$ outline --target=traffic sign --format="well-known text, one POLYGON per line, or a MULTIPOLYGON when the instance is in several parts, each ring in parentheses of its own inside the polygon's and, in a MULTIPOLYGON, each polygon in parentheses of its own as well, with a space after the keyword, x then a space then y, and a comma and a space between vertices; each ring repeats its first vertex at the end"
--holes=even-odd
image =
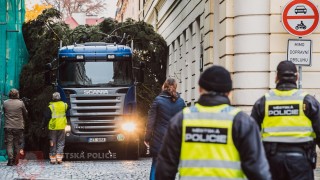
POLYGON ((297 65, 302 66, 311 66, 312 48, 312 42, 311 40, 303 39, 289 39, 288 42, 287 56, 287 60, 292 62, 297 65))
POLYGON ((284 27, 287 31, 293 35, 298 36, 300 37, 305 36, 310 34, 317 28, 319 20, 319 12, 317 8, 311 1, 307 0, 293 0, 287 4, 283 10, 282 15, 282 23, 284 27))

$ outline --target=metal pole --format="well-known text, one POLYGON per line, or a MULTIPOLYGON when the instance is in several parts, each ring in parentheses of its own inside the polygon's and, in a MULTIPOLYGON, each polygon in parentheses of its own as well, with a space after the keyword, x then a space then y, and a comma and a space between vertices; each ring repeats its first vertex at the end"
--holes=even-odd
POLYGON ((300 89, 302 89, 302 66, 299 65, 298 67, 299 69, 299 74, 298 87, 300 89))

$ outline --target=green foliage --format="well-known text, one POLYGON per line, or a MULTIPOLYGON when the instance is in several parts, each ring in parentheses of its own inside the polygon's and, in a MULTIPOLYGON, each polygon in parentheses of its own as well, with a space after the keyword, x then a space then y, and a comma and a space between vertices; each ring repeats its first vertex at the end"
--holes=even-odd
POLYGON ((70 31, 66 24, 56 22, 60 17, 59 12, 54 9, 47 9, 35 19, 23 25, 23 32, 26 45, 30 56, 29 63, 25 65, 21 72, 20 81, 20 88, 21 96, 31 99, 30 103, 27 107, 29 112, 29 117, 26 122, 26 134, 27 148, 35 149, 38 148, 38 142, 41 135, 41 125, 43 117, 43 113, 48 104, 51 95, 53 91, 52 87, 45 86, 44 77, 44 71, 45 73, 44 65, 52 61, 56 56, 60 39, 65 37, 62 35, 66 32, 70 31))
POLYGON ((166 78, 166 74, 167 54, 168 54, 167 47, 165 40, 158 34, 154 30, 152 26, 142 21, 137 22, 131 19, 127 19, 125 22, 119 23, 111 19, 107 19, 100 24, 100 29, 105 33, 111 35, 107 42, 115 42, 119 43, 121 38, 118 36, 125 34, 127 35, 124 44, 130 44, 132 39, 134 43, 133 59, 134 57, 135 66, 139 66, 139 62, 143 62, 146 64, 145 73, 145 82, 138 87, 138 110, 143 118, 146 119, 147 112, 155 96, 159 94, 162 85, 166 78), (114 35, 119 38, 113 38, 113 34, 114 35))
POLYGON ((104 21, 99 24, 100 30, 105 33, 110 34, 111 34, 111 32, 115 29, 117 24, 118 24, 118 22, 111 18, 106 18, 104 21))
POLYGON ((63 40, 63 45, 67 45, 75 43, 92 42, 106 42, 127 44, 130 45, 132 39, 134 43, 134 64, 138 67, 141 61, 146 64, 144 76, 146 82, 138 86, 138 112, 145 122, 147 113, 151 103, 155 97, 160 92, 162 84, 165 81, 166 75, 167 48, 166 43, 162 37, 154 31, 152 26, 142 22, 136 22, 130 19, 123 23, 119 23, 110 18, 104 20, 100 25, 94 26, 78 26, 76 29, 72 30, 64 23, 60 21, 60 13, 54 9, 47 9, 35 19, 23 25, 23 31, 25 40, 30 56, 29 64, 25 65, 21 73, 20 82, 21 90, 20 88, 21 96, 31 99, 30 103, 28 107, 30 116, 26 123, 27 132, 26 137, 27 144, 29 149, 35 149, 39 148, 39 139, 44 134, 40 131, 43 118, 43 113, 48 105, 51 95, 54 90, 52 86, 46 86, 44 80, 45 64, 51 62, 57 56, 57 52, 60 45, 60 40, 63 40), (126 38, 122 38, 125 33, 126 38))

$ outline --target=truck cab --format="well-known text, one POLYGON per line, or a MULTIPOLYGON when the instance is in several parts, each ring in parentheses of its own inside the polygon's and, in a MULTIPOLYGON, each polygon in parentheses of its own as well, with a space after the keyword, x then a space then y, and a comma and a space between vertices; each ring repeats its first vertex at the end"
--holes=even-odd
POLYGON ((122 145, 125 156, 130 159, 139 159, 139 122, 136 111, 136 91, 131 48, 127 46, 107 43, 93 43, 76 44, 63 47, 59 49, 58 58, 57 88, 61 95, 63 101, 67 102, 70 108, 67 115, 68 119, 68 124, 65 130, 66 134, 66 147, 81 144, 87 147, 98 147, 105 148, 108 146, 116 144, 122 145))

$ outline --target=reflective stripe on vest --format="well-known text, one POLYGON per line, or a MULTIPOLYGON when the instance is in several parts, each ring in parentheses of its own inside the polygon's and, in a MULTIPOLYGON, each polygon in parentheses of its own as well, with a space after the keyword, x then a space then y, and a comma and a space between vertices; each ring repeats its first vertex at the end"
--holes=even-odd
POLYGON ((52 118, 50 120, 48 127, 48 129, 53 130, 60 130, 64 129, 67 123, 66 112, 67 108, 67 104, 61 101, 57 101, 59 102, 50 102, 49 108, 50 108, 52 114, 52 118))
POLYGON ((293 90, 285 91, 273 90, 265 95, 266 102, 265 103, 265 116, 262 125, 262 141, 267 142, 282 142, 286 143, 305 142, 312 141, 315 136, 310 119, 304 114, 303 107, 303 103, 304 97, 308 94, 301 92, 303 91, 295 89, 293 90))
MULTIPOLYGON (((57 112, 56 112, 54 104, 53 104, 51 105, 50 105, 52 109, 52 118, 61 118, 66 117, 65 113, 61 112, 61 114, 57 114, 57 112)), ((66 105, 65 108, 66 110, 66 105)))
POLYGON ((180 162, 181 166, 186 167, 200 167, 217 168, 223 168, 236 169, 240 169, 241 167, 241 166, 240 162, 227 161, 217 160, 181 160, 180 162))
POLYGON ((234 117, 240 110, 225 104, 211 107, 195 104, 197 111, 191 110, 193 107, 183 109, 183 116, 184 118, 182 123, 183 129, 181 150, 179 166, 179 171, 181 179, 193 180, 212 179, 222 180, 227 179, 246 179, 240 164, 240 157, 238 152, 234 145, 232 137, 232 126, 234 117))
MULTIPOLYGON (((230 178, 213 177, 204 177, 200 176, 202 177, 193 176, 190 176, 186 177, 181 177, 180 180, 231 180, 230 178)), ((232 180, 239 180, 243 180, 243 178, 232 178, 232 180)))

